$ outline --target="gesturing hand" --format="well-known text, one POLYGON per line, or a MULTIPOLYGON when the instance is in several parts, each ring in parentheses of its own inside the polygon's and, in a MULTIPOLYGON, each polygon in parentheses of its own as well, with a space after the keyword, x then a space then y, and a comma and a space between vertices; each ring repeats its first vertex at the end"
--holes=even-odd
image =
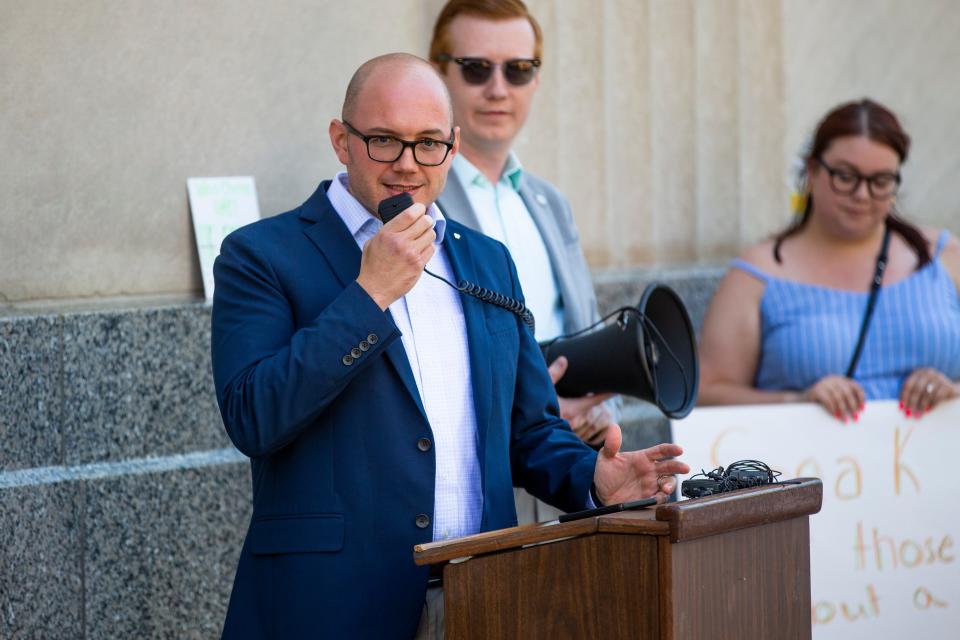
POLYGON ((674 457, 682 454, 683 450, 679 445, 667 443, 660 444, 640 451, 620 452, 622 434, 619 425, 613 424, 607 429, 604 444, 598 456, 594 478, 594 483, 598 496, 605 505, 653 497, 660 503, 665 502, 674 489, 676 481, 672 477, 660 483, 661 476, 671 476, 689 472, 689 466, 674 457))
POLYGON ((820 403, 831 415, 844 422, 851 418, 856 421, 865 403, 865 395, 861 386, 852 379, 839 375, 829 375, 819 380, 804 393, 803 400, 820 403))

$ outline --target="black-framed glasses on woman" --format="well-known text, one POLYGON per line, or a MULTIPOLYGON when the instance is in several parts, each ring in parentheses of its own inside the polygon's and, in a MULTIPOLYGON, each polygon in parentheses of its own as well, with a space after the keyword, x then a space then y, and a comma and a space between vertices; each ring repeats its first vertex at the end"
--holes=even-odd
POLYGON ((473 57, 453 57, 448 54, 440 54, 437 58, 437 62, 453 62, 459 65, 461 69, 461 74, 465 82, 472 85, 484 85, 489 81, 496 67, 500 67, 506 81, 515 86, 522 86, 530 83, 536 75, 537 70, 541 65, 541 60, 537 58, 520 58, 507 60, 502 63, 495 63, 488 59, 473 57))
POLYGON ((890 198, 896 194, 900 186, 901 178, 900 173, 883 172, 865 176, 855 170, 846 168, 833 168, 820 158, 815 159, 829 174, 831 187, 837 193, 843 195, 851 195, 855 193, 862 182, 866 181, 870 195, 873 199, 880 200, 890 198))
POLYGON ((348 132, 363 140, 367 149, 368 157, 372 160, 384 163, 394 163, 400 158, 407 147, 412 149, 414 160, 422 166, 437 166, 443 164, 453 146, 453 140, 454 136, 452 131, 448 141, 425 138, 419 140, 407 141, 393 136, 382 134, 367 135, 362 133, 347 121, 343 120, 344 125, 348 132))

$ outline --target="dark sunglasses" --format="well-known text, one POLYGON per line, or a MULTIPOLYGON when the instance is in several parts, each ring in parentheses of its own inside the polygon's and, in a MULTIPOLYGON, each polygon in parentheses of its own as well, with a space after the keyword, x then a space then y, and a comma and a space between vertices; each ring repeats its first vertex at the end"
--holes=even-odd
POLYGON ((442 54, 436 57, 438 62, 454 62, 460 66, 463 79, 467 83, 473 85, 483 85, 489 81, 496 67, 500 67, 506 81, 512 85, 521 86, 528 84, 532 81, 541 63, 540 58, 524 59, 519 58, 508 60, 502 63, 495 63, 485 58, 465 57, 453 57, 447 54, 442 54))

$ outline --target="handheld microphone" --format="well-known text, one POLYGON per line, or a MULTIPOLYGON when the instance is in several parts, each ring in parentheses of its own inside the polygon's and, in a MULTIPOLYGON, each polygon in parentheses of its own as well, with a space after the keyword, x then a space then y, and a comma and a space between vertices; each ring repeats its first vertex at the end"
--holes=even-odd
MULTIPOLYGON (((535 329, 535 320, 531 311, 520 301, 505 295, 492 291, 466 280, 460 280, 456 285, 424 268, 425 273, 444 282, 461 293, 471 296, 489 304, 508 310, 522 319, 530 329, 532 334, 535 329)), ((400 213, 414 204, 413 199, 408 192, 402 192, 382 200, 378 205, 378 215, 385 225, 400 213)))
POLYGON ((385 199, 380 202, 378 206, 378 214, 383 223, 386 224, 404 210, 412 206, 413 200, 409 193, 402 192, 398 194, 385 199))

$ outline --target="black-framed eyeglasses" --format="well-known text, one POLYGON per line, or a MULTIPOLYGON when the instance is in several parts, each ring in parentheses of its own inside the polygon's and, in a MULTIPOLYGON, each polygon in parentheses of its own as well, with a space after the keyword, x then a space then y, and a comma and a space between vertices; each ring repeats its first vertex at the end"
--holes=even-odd
POLYGON ((901 178, 899 173, 882 172, 868 176, 865 176, 854 170, 845 168, 833 168, 819 157, 815 159, 829 174, 831 187, 837 193, 843 195, 851 195, 855 193, 862 182, 866 182, 868 186, 868 192, 873 199, 880 200, 888 199, 896 194, 900 186, 901 178))
POLYGON ((502 63, 495 63, 488 59, 475 57, 453 57, 447 54, 442 54, 436 57, 439 62, 454 62, 460 66, 462 76, 465 82, 472 85, 483 85, 489 81, 495 68, 500 67, 506 81, 515 86, 522 86, 530 83, 534 78, 541 63, 540 58, 519 58, 507 60, 502 63))
POLYGON ((403 140, 396 137, 382 134, 366 135, 359 131, 347 121, 343 120, 344 125, 348 132, 363 140, 367 149, 368 157, 372 160, 384 163, 393 163, 400 159, 404 151, 408 146, 412 149, 414 160, 422 166, 438 166, 444 162, 453 146, 454 135, 452 130, 449 141, 438 140, 427 138, 411 141, 403 140))

